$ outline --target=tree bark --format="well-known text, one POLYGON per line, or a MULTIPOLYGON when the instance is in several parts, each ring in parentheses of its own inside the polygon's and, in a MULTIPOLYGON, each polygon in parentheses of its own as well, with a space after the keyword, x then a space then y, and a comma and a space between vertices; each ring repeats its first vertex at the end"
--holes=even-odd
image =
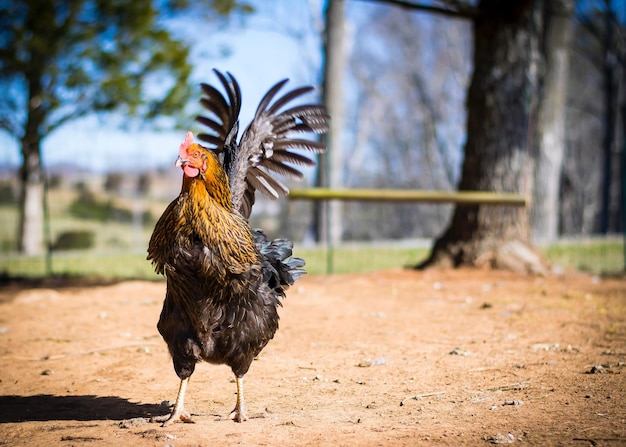
POLYGON ((20 183, 22 187, 20 198, 20 212, 18 230, 18 250, 22 253, 28 255, 38 255, 42 253, 44 236, 44 217, 43 213, 44 193, 44 173, 42 165, 39 139, 28 136, 22 140, 22 150, 23 162, 20 172, 20 183))
MULTIPOLYGON (((528 194, 532 191, 532 176, 529 149, 536 90, 538 82, 539 37, 542 25, 541 0, 512 0, 505 2, 497 0, 481 0, 474 23, 474 68, 467 98, 468 116, 465 154, 459 186, 459 190, 474 190, 528 194)), ((488 267, 531 272, 544 272, 545 262, 530 243, 529 209, 504 206, 459 206, 455 208, 450 225, 440 238, 436 241, 430 256, 420 267, 435 266, 455 267, 460 266, 488 267)))
POLYGON ((546 11, 544 47, 545 72, 536 130, 535 145, 534 187, 531 214, 532 237, 534 241, 544 243, 556 241, 559 233, 560 185, 561 174, 566 145, 565 133, 566 102, 569 67, 569 47, 572 30, 572 17, 574 9, 574 0, 561 0, 548 3, 546 11))
POLYGON ((41 143, 45 118, 47 112, 43 106, 42 69, 40 65, 33 64, 31 70, 27 73, 28 91, 28 112, 24 135, 21 140, 21 148, 23 161, 20 171, 20 181, 21 187, 18 229, 18 251, 27 255, 39 255, 43 252, 44 230, 44 212, 45 176, 41 158, 41 143))
POLYGON ((602 144, 603 152, 601 195, 601 204, 599 220, 599 230, 601 234, 606 235, 613 229, 611 224, 612 198, 612 188, 615 168, 613 161, 616 127, 616 110, 617 106, 615 82, 614 76, 616 55, 613 47, 615 35, 614 24, 614 15, 610 0, 604 0, 605 16, 605 24, 603 48, 604 52, 603 76, 604 90, 604 135, 602 144))

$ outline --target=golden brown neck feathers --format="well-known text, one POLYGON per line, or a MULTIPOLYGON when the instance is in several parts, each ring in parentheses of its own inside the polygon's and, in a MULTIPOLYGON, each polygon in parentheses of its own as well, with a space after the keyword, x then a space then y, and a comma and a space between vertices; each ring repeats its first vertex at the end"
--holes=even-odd
POLYGON ((232 211, 233 207, 232 202, 232 197, 229 185, 229 180, 217 157, 211 152, 205 149, 206 159, 206 169, 200 172, 198 176, 192 178, 183 174, 183 181, 182 192, 190 192, 190 195, 198 197, 207 196, 223 208, 232 211))

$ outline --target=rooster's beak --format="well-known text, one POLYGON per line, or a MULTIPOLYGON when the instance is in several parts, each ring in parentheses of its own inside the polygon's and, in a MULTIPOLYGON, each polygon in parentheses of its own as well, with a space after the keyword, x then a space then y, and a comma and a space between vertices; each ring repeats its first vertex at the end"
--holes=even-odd
POLYGON ((175 163, 175 167, 180 167, 185 164, 189 161, 184 159, 179 156, 176 161, 175 163))

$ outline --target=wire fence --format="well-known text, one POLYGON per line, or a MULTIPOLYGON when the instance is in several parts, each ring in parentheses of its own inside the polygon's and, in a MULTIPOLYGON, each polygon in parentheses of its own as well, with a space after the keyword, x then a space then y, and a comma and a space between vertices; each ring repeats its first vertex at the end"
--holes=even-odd
MULTIPOLYGON (((15 252, 17 209, 15 205, 0 205, 0 277, 90 276, 102 278, 159 280, 146 258, 146 247, 156 219, 168 203, 137 197, 111 202, 111 196, 89 196, 79 192, 56 191, 51 198, 51 239, 48 252, 40 256, 23 256, 15 252), (105 205, 117 218, 102 219, 73 215, 67 211, 76 207, 77 197, 87 198, 88 205, 98 210, 105 205), (61 242, 64 237, 68 243, 64 246, 61 242)), ((313 242, 311 228, 313 203, 309 201, 269 202, 258 200, 252 225, 263 228, 270 237, 286 237, 295 241, 294 255, 306 259, 309 274, 355 273, 386 269, 414 267, 427 257, 434 240, 446 228, 453 206, 445 203, 414 203, 410 197, 402 197, 401 203, 392 202, 346 202, 344 209, 344 241, 337 244, 317 244, 313 242)), ((625 269, 623 238, 619 235, 606 236, 570 236, 548 246, 539 247, 557 272, 566 269, 578 269, 598 274, 621 274, 625 269)), ((506 200, 519 200, 514 197, 505 197, 506 200)))

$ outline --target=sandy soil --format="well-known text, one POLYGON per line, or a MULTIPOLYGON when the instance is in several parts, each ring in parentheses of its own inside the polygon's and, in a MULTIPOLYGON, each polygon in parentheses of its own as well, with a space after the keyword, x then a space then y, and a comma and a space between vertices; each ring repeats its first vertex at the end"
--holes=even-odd
POLYGON ((255 417, 242 424, 217 419, 233 409, 236 387, 228 367, 200 364, 191 380, 187 395, 187 408, 194 414, 195 424, 179 423, 163 428, 146 420, 151 415, 165 413, 179 386, 167 350, 155 327, 164 293, 164 282, 127 282, 105 286, 25 287, 19 284, 0 287, 0 446, 115 446, 308 445, 312 446, 477 445, 501 444, 582 446, 626 446, 626 280, 597 278, 575 272, 553 277, 527 277, 507 273, 460 270, 440 272, 389 271, 365 275, 307 276, 292 289, 281 311, 281 328, 246 376, 248 411, 255 417))

